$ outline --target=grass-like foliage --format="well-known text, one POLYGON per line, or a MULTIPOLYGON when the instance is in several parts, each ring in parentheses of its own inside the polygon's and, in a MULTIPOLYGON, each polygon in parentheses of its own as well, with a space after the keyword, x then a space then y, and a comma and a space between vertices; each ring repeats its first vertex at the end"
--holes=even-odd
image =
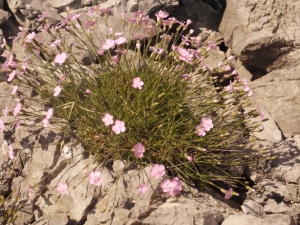
MULTIPOLYGON (((14 68, 9 63, 10 53, 6 51, 7 61, 8 81, 24 88, 33 89, 39 96, 35 101, 40 101, 48 112, 46 117, 35 111, 34 116, 39 117, 41 126, 47 127, 49 123, 55 125, 83 145, 86 153, 93 155, 96 161, 103 166, 107 165, 118 159, 134 162, 143 167, 150 164, 163 165, 170 176, 176 176, 189 183, 209 184, 216 185, 216 181, 221 181, 233 186, 238 179, 231 176, 229 172, 232 167, 250 165, 251 156, 242 150, 249 138, 249 131, 257 128, 258 124, 250 124, 250 119, 259 115, 256 111, 245 112, 243 108, 249 106, 252 93, 245 80, 240 79, 237 74, 230 66, 231 57, 214 68, 209 68, 203 64, 203 59, 208 56, 209 50, 216 47, 213 42, 202 43, 196 37, 192 37, 193 30, 188 30, 189 21, 182 23, 160 11, 156 14, 157 18, 156 24, 139 12, 132 17, 121 15, 119 19, 119 30, 110 27, 109 20, 110 9, 102 10, 96 5, 85 15, 70 14, 59 24, 51 28, 45 13, 40 19, 44 33, 53 38, 49 43, 26 29, 22 29, 15 41, 20 42, 31 56, 30 60, 16 63, 14 68), (88 58, 85 66, 78 57, 79 51, 88 58), (227 82, 228 86, 224 88, 220 85, 227 82)), ((17 116, 21 108, 23 113, 29 115, 23 105, 33 98, 29 96, 22 96, 12 113, 17 116)), ((181 187, 174 191, 171 186, 164 181, 161 186, 164 192, 175 194, 179 193, 181 187)), ((101 175, 97 171, 90 174, 90 183, 99 184, 94 178, 101 175)), ((152 176, 159 177, 159 171, 165 170, 156 166, 152 176)), ((167 182, 182 185, 177 178, 167 182)), ((140 187, 140 193, 146 191, 145 187, 140 187)))

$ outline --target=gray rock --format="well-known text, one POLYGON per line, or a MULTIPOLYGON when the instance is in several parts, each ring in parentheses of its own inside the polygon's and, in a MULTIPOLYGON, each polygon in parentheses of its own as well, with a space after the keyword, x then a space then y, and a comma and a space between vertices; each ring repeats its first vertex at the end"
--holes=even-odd
POLYGON ((300 173, 300 165, 299 163, 295 163, 291 169, 291 170, 285 172, 285 175, 284 173, 283 178, 286 180, 284 181, 295 183, 299 184, 297 183, 299 183, 300 173))
POLYGON ((1 6, 0 9, 0 25, 1 25, 9 19, 11 15, 10 14, 10 13, 1 9, 1 6))
POLYGON ((245 214, 254 216, 258 217, 262 217, 264 214, 264 207, 258 203, 252 200, 248 200, 250 201, 245 202, 241 207, 243 211, 245 214))
POLYGON ((47 1, 41 0, 7 0, 8 5, 10 9, 14 15, 19 24, 24 27, 27 27, 33 30, 37 29, 40 25, 40 22, 37 20, 39 15, 43 13, 43 12, 47 12, 49 13, 49 17, 48 19, 51 24, 56 24, 60 19, 60 17, 57 10, 50 5, 47 1))
POLYGON ((197 34, 201 31, 198 29, 204 28, 208 30, 218 31, 218 27, 220 23, 223 14, 215 10, 203 1, 187 0, 182 0, 181 2, 182 4, 177 7, 175 7, 171 15, 172 16, 176 16, 176 18, 180 21, 185 21, 188 19, 192 20, 192 24, 188 27, 191 29, 195 29, 195 34, 197 34))
POLYGON ((300 89, 300 75, 296 72, 300 69, 299 65, 295 67, 290 69, 286 69, 276 70, 250 83, 250 85, 254 93, 255 99, 258 105, 262 106, 270 115, 275 121, 278 125, 283 133, 291 134, 295 134, 300 133, 300 127, 294 124, 300 124, 300 117, 298 116, 300 113, 300 108, 298 104, 300 101, 299 93, 300 89))
POLYGON ((267 213, 286 213, 290 211, 290 208, 283 202, 282 202, 278 204, 277 203, 274 199, 269 199, 264 207, 264 211, 267 213))
POLYGON ((52 7, 57 9, 58 11, 59 12, 66 11, 66 7, 68 7, 71 9, 69 10, 79 9, 87 6, 91 6, 93 2, 94 3, 98 1, 92 0, 67 0, 63 1, 59 0, 47 0, 52 7))
POLYGON ((46 177, 51 170, 56 164, 59 156, 60 156, 60 151, 59 144, 61 140, 61 134, 57 130, 53 129, 54 127, 50 124, 48 128, 42 129, 38 136, 38 138, 33 148, 33 152, 31 160, 25 166, 23 172, 30 186, 36 186, 38 183, 40 186, 41 189, 45 181, 46 177))
POLYGON ((279 199, 283 199, 286 201, 292 200, 291 199, 291 197, 286 186, 278 182, 267 179, 261 179, 256 185, 258 191, 254 193, 252 193, 252 199, 258 203, 262 204, 263 203, 268 199, 273 198, 279 199))
MULTIPOLYGON (((300 20, 300 4, 297 2, 289 2, 283 0, 263 1, 250 1, 252 0, 239 1, 229 0, 220 26, 220 32, 224 35, 225 44, 231 48, 231 52, 237 55, 239 59, 243 64, 252 74, 252 81, 249 86, 253 89, 255 102, 266 110, 274 120, 282 132, 286 137, 300 133, 300 127, 294 124, 300 124, 299 114, 300 110, 299 104, 300 100, 298 95, 300 84, 298 72, 299 68, 299 56, 300 32, 294 32, 300 20)), ((275 136, 279 136, 279 133, 275 136)))
POLYGON ((221 225, 254 225, 252 224, 259 225, 269 225, 267 222, 262 219, 251 215, 239 214, 234 214, 236 215, 231 215, 224 220, 221 225))
POLYGON ((296 225, 295 221, 294 220, 290 215, 277 214, 273 214, 271 215, 267 215, 265 219, 266 223, 266 224, 275 225, 296 225))
POLYGON ((295 2, 282 0, 264 1, 258 1, 246 0, 242 1, 228 0, 226 9, 224 13, 220 27, 220 32, 223 34, 226 45, 232 48, 232 52, 240 57, 239 58, 247 68, 258 68, 268 72, 281 67, 286 63, 285 55, 297 48, 300 41, 300 36, 297 29, 300 17, 299 10, 300 7, 299 2, 295 2))
MULTIPOLYGON (((263 130, 259 132, 253 132, 253 135, 259 140, 269 141, 275 143, 281 142, 283 137, 282 138, 282 134, 274 120, 271 116, 267 111, 260 107, 264 114, 264 118, 269 120, 266 121, 261 123, 263 128, 263 130)), ((258 116, 257 118, 251 120, 257 122, 261 120, 258 116)))
POLYGON ((83 148, 79 145, 73 148, 74 158, 70 160, 66 160, 61 158, 53 169, 52 176, 48 178, 50 183, 47 187, 47 191, 44 198, 39 198, 39 204, 43 214, 48 217, 52 216, 52 213, 58 211, 65 212, 73 220, 79 221, 86 217, 89 208, 94 205, 101 196, 105 196, 109 191, 113 181, 111 174, 106 168, 100 168, 104 181, 99 187, 90 184, 88 180, 88 173, 98 167, 93 161, 92 158, 83 159, 82 154, 83 148), (68 188, 69 194, 61 195, 56 188, 58 183, 59 182, 63 182, 68 184, 68 188), (68 161, 71 163, 64 167, 68 161))

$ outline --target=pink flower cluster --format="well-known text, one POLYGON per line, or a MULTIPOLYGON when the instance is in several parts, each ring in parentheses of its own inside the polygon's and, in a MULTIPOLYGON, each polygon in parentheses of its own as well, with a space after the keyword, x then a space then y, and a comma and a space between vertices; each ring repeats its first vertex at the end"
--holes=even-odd
MULTIPOLYGON (((116 45, 121 45, 125 43, 126 42, 126 38, 121 36, 113 40, 114 39, 107 39, 104 45, 102 45, 102 49, 105 50, 113 49, 115 46, 116 45)), ((118 36, 118 33, 114 34, 116 35, 117 34, 118 36)))
POLYGON ((132 82, 132 86, 133 88, 137 88, 137 89, 141 90, 143 85, 144 85, 144 82, 142 81, 141 80, 139 77, 134 77, 136 78, 133 78, 132 82))
MULTIPOLYGON (((180 193, 182 189, 182 181, 180 181, 178 177, 174 177, 171 181, 170 179, 165 179, 165 180, 161 182, 160 186, 162 189, 162 191, 171 195, 176 195, 180 193)), ((164 165, 156 164, 155 163, 150 171, 150 175, 156 179, 157 179, 165 175, 166 172, 165 169, 164 165)), ((138 186, 139 190, 138 191, 143 194, 148 190, 148 188, 146 184, 141 184, 138 186)))
POLYGON ((112 127, 113 132, 117 134, 118 134, 122 133, 126 131, 125 122, 123 121, 117 120, 113 121, 113 116, 108 113, 106 113, 102 118, 103 124, 104 122, 105 126, 108 126, 114 124, 112 127))
POLYGON ((101 174, 100 170, 97 170, 89 172, 88 179, 89 177, 89 183, 96 186, 100 186, 104 180, 101 174))
POLYGON ((164 165, 156 164, 154 164, 152 170, 151 168, 150 175, 152 176, 156 179, 157 179, 163 176, 164 174, 165 176, 165 169, 164 165))
POLYGON ((200 136, 205 136, 206 134, 206 132, 210 131, 211 128, 213 128, 213 124, 211 119, 209 118, 203 117, 201 118, 201 122, 200 124, 196 126, 197 134, 200 136))
POLYGON ((248 84, 246 79, 243 79, 237 78, 239 82, 243 84, 244 86, 244 91, 248 93, 246 94, 250 97, 254 96, 253 95, 253 93, 248 84))
POLYGON ((143 156, 144 151, 145 153, 145 146, 139 142, 134 146, 135 156, 138 158, 142 158, 143 156))
POLYGON ((57 190, 61 193, 59 194, 65 195, 63 194, 68 194, 68 184, 67 183, 59 182, 57 186, 57 190))
POLYGON ((161 186, 163 192, 168 193, 171 195, 176 195, 180 193, 182 189, 182 181, 180 181, 178 177, 174 177, 172 180, 168 179, 164 180, 160 185, 160 188, 161 186))

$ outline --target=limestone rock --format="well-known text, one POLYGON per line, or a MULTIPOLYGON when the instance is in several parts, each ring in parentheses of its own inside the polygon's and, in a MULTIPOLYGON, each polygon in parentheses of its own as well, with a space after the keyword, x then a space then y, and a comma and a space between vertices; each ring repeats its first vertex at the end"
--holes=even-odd
POLYGON ((34 145, 33 150, 32 158, 30 160, 26 165, 23 172, 30 186, 35 186, 39 183, 42 187, 46 179, 45 178, 50 174, 48 174, 55 165, 57 161, 60 154, 59 144, 61 140, 61 134, 54 129, 51 124, 48 128, 43 128, 39 133, 38 138, 34 145))
POLYGON ((283 176, 285 180, 285 181, 299 184, 300 172, 300 165, 299 163, 295 163, 291 169, 285 172, 285 174, 283 176))
POLYGON ((8 5, 10 9, 14 15, 19 24, 24 27, 27 27, 33 30, 37 29, 40 25, 40 23, 38 20, 38 16, 44 12, 48 12, 49 14, 49 18, 48 18, 50 23, 53 24, 57 23, 60 19, 60 17, 58 14, 57 10, 50 5, 47 1, 41 0, 7 0, 8 5))
POLYGON ((242 225, 240 224, 247 225, 254 225, 252 224, 259 225, 269 225, 262 219, 251 215, 239 214, 234 214, 236 215, 231 215, 222 222, 221 225, 242 225))
MULTIPOLYGON (((300 32, 297 28, 299 25, 300 13, 300 6, 299 2, 295 2, 282 0, 274 0, 270 1, 264 0, 241 0, 243 1, 228 0, 226 9, 224 13, 220 27, 220 32, 223 34, 226 46, 231 47, 233 53, 239 56, 239 58, 247 68, 254 69, 260 69, 269 72, 275 69, 281 68, 286 62, 285 55, 294 50, 299 46, 300 38, 300 32)), ((297 63, 292 65, 297 65, 297 63)))
POLYGON ((252 200, 246 202, 245 201, 241 207, 244 213, 248 215, 252 215, 258 217, 262 217, 264 214, 264 210, 263 206, 256 202, 252 200))
POLYGON ((235 214, 237 215, 232 215, 227 218, 223 221, 222 225, 254 225, 252 224, 259 225, 296 225, 292 217, 288 215, 276 214, 271 215, 267 215, 265 219, 258 218, 253 216, 241 214, 235 214))
MULTIPOLYGON (((290 134, 300 134, 300 126, 296 126, 300 123, 300 109, 299 105, 300 99, 299 95, 300 87, 300 76, 298 72, 300 68, 298 64, 296 67, 278 70, 275 70, 259 79, 256 80, 250 83, 250 87, 251 87, 254 93, 254 97, 257 104, 265 109, 270 115, 278 125, 281 130, 285 136, 290 136, 290 134)), ((297 51, 300 53, 300 50, 297 51)))
POLYGON ((9 19, 11 15, 10 14, 10 13, 1 9, 1 6, 0 9, 0 25, 1 25, 9 19))
MULTIPOLYGON (((259 132, 253 132, 253 135, 260 140, 269 141, 275 143, 282 141, 282 137, 283 139, 281 132, 276 124, 274 120, 271 116, 267 111, 260 107, 264 115, 264 118, 268 120, 261 123, 263 128, 263 130, 259 132)), ((254 119, 257 121, 261 120, 260 119, 259 117, 254 119)))
POLYGON ((92 0, 63 0, 65 1, 57 0, 47 0, 52 7, 57 9, 58 11, 59 12, 66 11, 66 7, 69 7, 70 10, 79 9, 87 6, 91 6, 93 2, 94 3, 98 1, 92 0))
POLYGON ((218 31, 218 27, 220 23, 223 14, 215 10, 203 1, 187 0, 182 0, 180 6, 174 8, 174 9, 170 16, 176 16, 176 18, 180 21, 185 21, 188 19, 192 20, 192 24, 190 24, 189 28, 195 30, 195 34, 197 34, 201 31, 198 29, 204 28, 208 30, 218 31))
POLYGON ((294 220, 290 215, 277 214, 273 214, 271 215, 267 215, 265 219, 266 223, 266 224, 275 225, 296 225, 295 221, 294 220))
POLYGON ((43 214, 48 217, 51 216, 52 212, 58 211, 65 212, 73 220, 79 221, 86 217, 89 207, 93 206, 97 202, 100 197, 108 193, 113 181, 111 174, 106 168, 100 168, 104 180, 100 187, 92 185, 88 182, 88 174, 98 166, 92 162, 91 158, 87 159, 83 159, 82 154, 83 149, 80 145, 73 148, 74 155, 73 159, 68 160, 62 159, 53 170, 52 176, 49 177, 50 183, 47 187, 48 189, 43 200, 46 207, 42 208, 43 214), (59 182, 68 183, 69 187, 68 190, 70 194, 61 195, 56 188, 59 182), (62 167, 63 163, 69 162, 68 166, 62 167))
POLYGON ((290 209, 287 205, 282 202, 278 204, 277 203, 274 199, 270 199, 266 202, 268 203, 264 206, 264 211, 267 213, 283 213, 285 214, 289 212, 290 210, 290 209))

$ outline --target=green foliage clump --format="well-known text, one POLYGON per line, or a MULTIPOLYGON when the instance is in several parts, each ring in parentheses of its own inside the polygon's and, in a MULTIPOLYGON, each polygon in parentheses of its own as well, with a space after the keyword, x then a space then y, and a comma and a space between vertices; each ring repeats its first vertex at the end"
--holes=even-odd
MULTIPOLYGON (((156 163, 165 165, 170 175, 178 176, 186 182, 215 185, 218 180, 233 185, 237 180, 228 173, 233 166, 243 166, 252 164, 248 153, 242 150, 249 139, 249 132, 257 128, 257 124, 249 123, 250 119, 259 115, 256 111, 245 112, 243 108, 249 106, 250 101, 241 81, 232 70, 225 70, 225 67, 230 65, 230 60, 225 59, 222 66, 211 69, 203 65, 203 60, 208 56, 209 48, 214 48, 213 43, 202 43, 195 37, 191 37, 192 31, 185 35, 188 25, 173 19, 165 20, 159 17, 156 25, 140 13, 129 19, 119 19, 123 30, 117 30, 118 34, 110 29, 108 13, 95 10, 103 17, 90 17, 85 21, 71 14, 55 28, 44 30, 52 37, 52 41, 61 40, 60 44, 53 48, 43 41, 36 38, 29 41, 26 31, 22 32, 18 41, 24 44, 32 57, 22 75, 13 82, 26 88, 32 88, 40 96, 35 100, 44 102, 45 110, 53 108, 55 117, 46 119, 82 144, 86 152, 93 155, 96 161, 104 166, 118 159, 134 162, 142 166, 156 163), (126 131, 117 135, 112 129, 112 125, 105 126, 102 119, 106 113, 112 114, 114 120, 125 121, 126 131), (211 119, 213 127, 200 136, 198 129, 203 118, 211 119), (145 151, 141 158, 137 158, 133 149, 138 142, 145 146, 145 151), (85 65, 78 61, 77 54, 80 49, 91 61, 85 65), (133 88, 133 78, 139 78, 144 84, 137 88, 133 88), (67 57, 61 64, 56 57, 63 52, 67 57), (224 89, 220 84, 230 82, 234 89, 224 89), (116 44, 120 37, 126 38, 126 43, 116 44), (53 94, 57 87, 62 89, 60 93, 53 94), (95 23, 103 18, 102 24, 95 23), (71 35, 72 43, 68 42, 71 35), (106 47, 113 41, 113 45, 106 47), (215 74, 223 74, 221 77, 215 74)), ((22 100, 25 103, 33 98, 25 96, 22 100)), ((41 122, 46 117, 40 115, 41 122)), ((47 18, 43 21, 47 25, 47 18)))

